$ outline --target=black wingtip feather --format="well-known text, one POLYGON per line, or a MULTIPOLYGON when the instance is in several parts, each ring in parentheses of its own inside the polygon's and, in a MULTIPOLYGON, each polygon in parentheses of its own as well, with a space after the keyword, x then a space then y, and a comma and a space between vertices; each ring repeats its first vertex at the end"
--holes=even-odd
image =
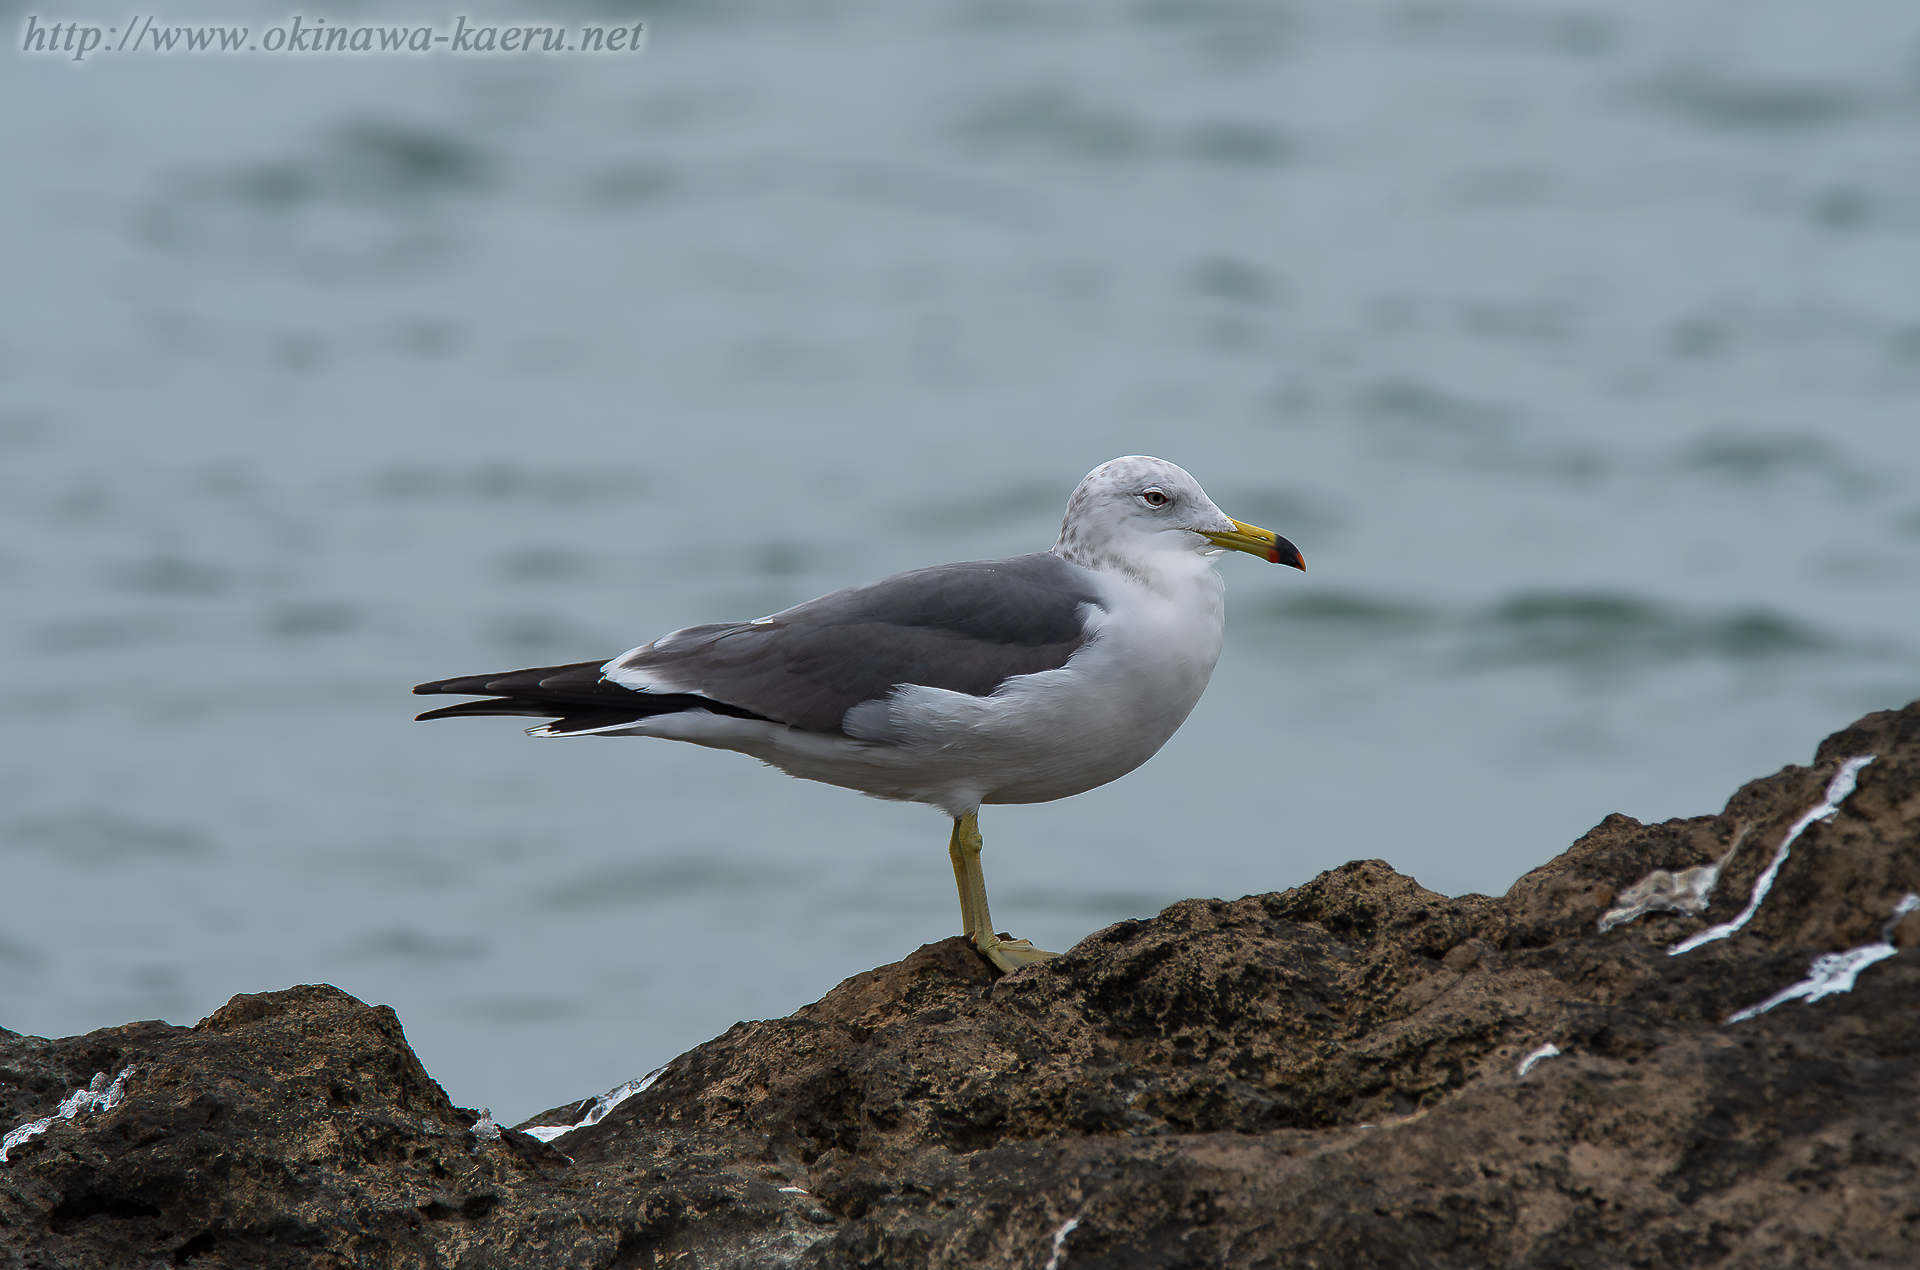
POLYGON ((465 702, 428 711, 416 717, 415 721, 427 721, 445 718, 508 715, 542 718, 549 718, 566 712, 564 708, 540 701, 509 698, 490 698, 485 700, 465 702))
POLYGON ((604 660, 486 675, 468 676, 420 684, 411 690, 416 695, 474 695, 488 698, 435 709, 416 716, 416 722, 459 717, 506 715, 555 719, 552 735, 692 710, 751 719, 765 719, 764 715, 693 693, 642 693, 602 679, 604 660))
POLYGON ((638 723, 651 716, 648 712, 608 709, 588 712, 556 719, 547 725, 542 734, 549 736, 558 736, 595 731, 624 724, 638 723))
POLYGON ((599 660, 586 662, 456 678, 420 684, 411 690, 415 695, 438 695, 442 694, 551 697, 581 701, 601 701, 611 695, 626 694, 631 690, 603 682, 601 673, 607 661, 599 660))

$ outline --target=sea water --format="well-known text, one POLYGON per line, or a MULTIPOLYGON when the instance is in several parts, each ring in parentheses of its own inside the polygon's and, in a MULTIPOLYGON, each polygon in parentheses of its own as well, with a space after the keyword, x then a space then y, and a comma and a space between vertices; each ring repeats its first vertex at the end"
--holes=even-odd
MULTIPOLYGON (((1354 858, 1379 857, 1441 892, 1499 892, 1613 810, 1650 820, 1716 811, 1739 782, 1808 758, 1826 731, 1920 695, 1920 171, 1920 11, 1907 3, 1421 3, 997 0, 912 5, 736 0, 620 11, 542 6, 542 21, 646 21, 646 51, 622 56, 30 56, 0 51, 0 261, 0 1026, 56 1036, 153 1016, 189 1024, 233 995, 322 980, 394 1008, 454 1100, 514 1118, 619 1085, 743 1018, 778 1015, 959 925, 939 815, 785 778, 740 756, 639 739, 530 741, 510 719, 414 724, 416 681, 610 656, 684 624, 747 618, 904 568, 1046 548, 1078 477, 1116 454, 1157 453, 1189 468, 1226 511, 1298 542, 1308 574, 1225 557, 1230 637, 1209 694, 1162 755, 1119 783, 1055 805, 986 809, 986 870, 999 927, 1053 949, 1177 899, 1279 890, 1354 858)), ((279 21, 278 8, 157 16, 160 22, 279 21)))

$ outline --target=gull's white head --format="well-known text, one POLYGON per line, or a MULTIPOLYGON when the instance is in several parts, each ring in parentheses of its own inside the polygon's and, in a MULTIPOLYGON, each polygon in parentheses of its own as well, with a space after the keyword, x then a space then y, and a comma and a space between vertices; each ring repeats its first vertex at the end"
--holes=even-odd
POLYGON ((1138 574, 1155 555, 1172 552, 1213 555, 1224 549, 1243 550, 1271 561, 1305 569, 1300 553, 1291 543, 1272 532, 1234 520, 1219 509, 1192 476, 1174 463, 1148 456, 1127 456, 1106 462, 1085 476, 1069 500, 1055 554, 1083 567, 1117 569, 1138 574))

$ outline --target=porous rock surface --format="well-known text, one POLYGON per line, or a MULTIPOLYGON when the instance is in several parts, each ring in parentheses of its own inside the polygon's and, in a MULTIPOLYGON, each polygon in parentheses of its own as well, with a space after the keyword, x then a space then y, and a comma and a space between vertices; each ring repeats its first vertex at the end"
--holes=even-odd
MULTIPOLYGON (((1358 1267, 1839 1267, 1920 1264, 1920 912, 1890 924, 1903 895, 1920 891, 1920 704, 1867 717, 1821 745, 1812 767, 1791 767, 1739 790, 1722 814, 1647 826, 1616 814, 1498 898, 1436 895, 1379 861, 1354 862, 1293 890, 1230 901, 1195 900, 1097 932, 1061 959, 999 979, 957 938, 853 978, 788 1018, 745 1024, 675 1060, 653 1086, 549 1146, 515 1131, 487 1138, 419 1066, 393 1013, 322 985, 238 998, 191 1029, 144 1022, 53 1042, 0 1032, 0 1130, 55 1113, 68 1091, 130 1068, 119 1104, 59 1120, 0 1164, 0 1267, 595 1267, 1358 1267), (1673 957, 1670 944, 1738 913, 1778 844, 1849 756, 1876 754, 1836 816, 1805 829, 1755 918, 1740 933, 1673 957), (1706 914, 1654 913, 1600 934, 1596 919, 1648 871, 1706 864, 1732 849, 1706 914), (1882 940, 1901 950, 1862 971, 1854 989, 1727 1024, 1727 1016, 1805 977, 1815 956, 1882 940), (1521 1059, 1550 1043, 1562 1052, 1519 1074, 1521 1059)), ((528 1123, 574 1124, 584 1107, 570 1104, 528 1123)))

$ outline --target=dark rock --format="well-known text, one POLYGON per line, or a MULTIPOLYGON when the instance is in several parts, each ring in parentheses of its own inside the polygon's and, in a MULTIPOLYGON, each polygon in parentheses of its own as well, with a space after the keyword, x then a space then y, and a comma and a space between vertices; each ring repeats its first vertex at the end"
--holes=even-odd
MULTIPOLYGON (((1721 815, 1646 825, 1615 815, 1499 897, 1435 895, 1378 861, 1355 862, 1286 893, 1185 903, 1093 934, 1062 959, 999 979, 956 937, 854 978, 787 1018, 743 1025, 675 1060, 652 1086, 549 1146, 511 1129, 497 1136, 449 1101, 411 1054, 394 1014, 323 986, 238 998, 192 1029, 145 1022, 54 1042, 0 1033, 0 1125, 46 1117, 100 1072, 123 1088, 18 1146, 0 1169, 0 1268, 151 1267, 903 1267, 1761 1267, 1913 1264, 1920 1212, 1920 913, 1892 922, 1902 896, 1920 889, 1920 704, 1865 718, 1822 745, 1813 768, 1791 767, 1739 790, 1721 815), (1736 915, 1788 829, 1818 802, 1843 758, 1875 753, 1837 817, 1805 828, 1754 920, 1733 936, 1670 957, 1674 941, 1736 915), (1655 869, 1680 870, 1728 857, 1705 914, 1655 913, 1598 933, 1615 895, 1655 869), (1805 977, 1815 956, 1886 939, 1901 950, 1862 971, 1854 990, 1727 1024, 1727 1016, 1805 977), (1550 1043, 1562 1051, 1520 1076, 1521 1059, 1550 1043)), ((577 1124, 591 1101, 558 1107, 527 1124, 577 1124)))

